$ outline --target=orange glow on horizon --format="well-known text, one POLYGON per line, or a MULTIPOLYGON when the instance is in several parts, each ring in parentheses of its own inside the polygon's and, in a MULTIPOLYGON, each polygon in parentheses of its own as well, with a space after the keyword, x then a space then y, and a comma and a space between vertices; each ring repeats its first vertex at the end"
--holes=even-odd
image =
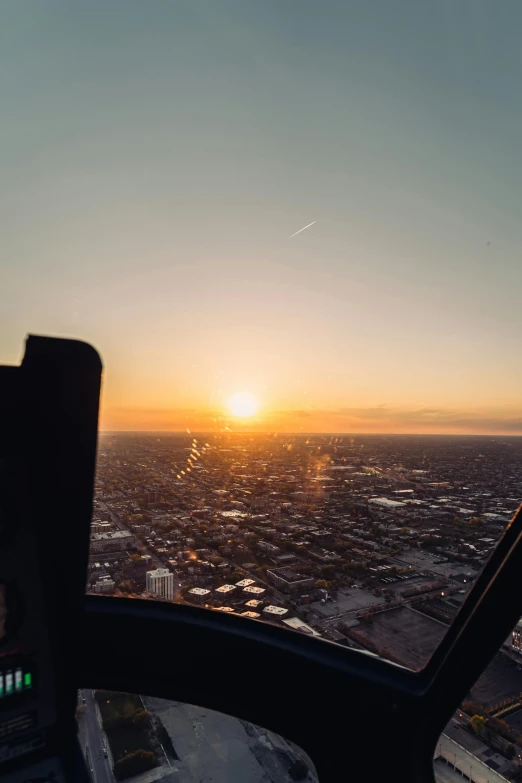
MULTIPOLYGON (((520 411, 509 409, 490 409, 450 410, 421 407, 408 409, 381 406, 364 408, 269 410, 250 415, 237 414, 232 407, 228 411, 192 408, 136 408, 112 407, 102 408, 100 418, 100 430, 105 431, 169 431, 176 432, 189 430, 193 432, 274 432, 400 434, 447 434, 522 435, 522 417, 520 411)), ((236 410, 247 410, 241 406, 236 410)))

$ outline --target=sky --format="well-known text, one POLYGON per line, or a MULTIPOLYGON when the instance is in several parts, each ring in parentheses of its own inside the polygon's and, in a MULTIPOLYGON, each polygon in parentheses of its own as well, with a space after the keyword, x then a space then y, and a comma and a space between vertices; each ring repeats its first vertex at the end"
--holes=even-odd
POLYGON ((302 0, 195 0, 149 3, 138 0, 50 2, 6 0, 0 6, 0 362, 18 364, 28 332, 80 338, 96 346, 104 362, 101 428, 111 430, 249 429, 296 431, 522 434, 522 309, 519 302, 522 280, 522 90, 522 4, 517 0, 377 0, 330 2, 302 0), (234 392, 250 392, 259 402, 259 413, 250 420, 235 420, 226 407, 234 392))

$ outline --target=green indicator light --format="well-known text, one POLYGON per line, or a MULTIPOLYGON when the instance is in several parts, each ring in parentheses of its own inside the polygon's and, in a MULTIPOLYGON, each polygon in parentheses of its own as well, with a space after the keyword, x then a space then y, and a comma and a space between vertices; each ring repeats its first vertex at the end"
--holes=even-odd
POLYGON ((0 674, 0 698, 4 696, 4 678, 3 674, 4 673, 0 674))
POLYGON ((32 677, 30 672, 26 672, 24 675, 24 684, 26 688, 31 688, 32 686, 32 677))
POLYGON ((9 695, 13 692, 13 676, 12 672, 8 671, 5 676, 5 684, 6 694, 9 695))

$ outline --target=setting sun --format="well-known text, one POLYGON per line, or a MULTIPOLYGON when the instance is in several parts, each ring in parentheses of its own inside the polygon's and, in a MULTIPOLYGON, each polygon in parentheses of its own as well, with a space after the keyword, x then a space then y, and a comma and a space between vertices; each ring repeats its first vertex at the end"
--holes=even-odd
POLYGON ((258 403, 255 397, 251 394, 247 392, 237 392, 232 395, 229 404, 229 409, 234 416, 242 418, 246 418, 254 415, 258 409, 258 403))

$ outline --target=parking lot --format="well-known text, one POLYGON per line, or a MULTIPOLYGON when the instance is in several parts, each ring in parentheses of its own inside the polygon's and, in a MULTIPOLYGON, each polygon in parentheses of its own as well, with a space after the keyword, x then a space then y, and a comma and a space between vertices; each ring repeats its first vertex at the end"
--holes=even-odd
POLYGON ((397 596, 402 594, 412 588, 425 584, 433 583, 438 580, 433 577, 424 577, 417 575, 414 577, 402 580, 397 578, 395 581, 386 583, 381 585, 383 590, 387 589, 391 591, 397 596))
POLYGON ((446 630, 445 626, 406 606, 396 609, 376 614, 369 625, 362 624, 357 627, 357 637, 360 641, 365 637, 377 650, 388 650, 407 667, 417 669, 424 665, 438 645, 446 630))
POLYGON ((338 591, 338 597, 336 603, 329 600, 324 604, 319 601, 313 602, 311 605, 312 610, 318 615, 324 618, 328 618, 333 617, 362 609, 372 605, 381 604, 385 602, 383 598, 375 595, 370 591, 360 588, 344 588, 338 591))
POLYGON ((445 562, 437 562, 442 559, 423 552, 408 552, 402 554, 398 557, 393 559, 396 564, 401 567, 411 566, 417 570, 423 572, 428 571, 434 574, 447 578, 465 571, 473 580, 478 573, 477 569, 462 565, 461 563, 445 562))
MULTIPOLYGON (((518 696, 522 690, 522 668, 516 662, 499 652, 488 666, 473 688, 471 694, 473 699, 490 707, 500 703, 505 699, 511 696, 518 696)), ((511 719, 507 721, 511 724, 511 719)))

